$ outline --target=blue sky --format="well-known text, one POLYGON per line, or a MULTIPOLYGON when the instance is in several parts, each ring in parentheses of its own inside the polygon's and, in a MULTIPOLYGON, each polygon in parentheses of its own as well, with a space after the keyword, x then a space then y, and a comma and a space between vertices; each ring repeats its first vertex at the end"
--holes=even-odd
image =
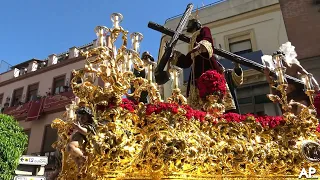
POLYGON ((215 2, 216 0, 140 0, 133 1, 123 0, 3 0, 0 6, 0 60, 4 60, 13 65, 23 62, 32 58, 45 59, 49 55, 54 53, 58 54, 66 51, 73 46, 80 46, 90 42, 96 38, 94 28, 98 25, 112 26, 110 19, 110 15, 114 12, 118 12, 124 15, 124 19, 121 25, 130 32, 140 32, 144 35, 144 39, 141 45, 141 51, 147 50, 157 58, 161 34, 152 30, 147 27, 148 22, 153 21, 163 25, 167 18, 183 13, 188 3, 193 3, 195 7, 209 4, 215 2))

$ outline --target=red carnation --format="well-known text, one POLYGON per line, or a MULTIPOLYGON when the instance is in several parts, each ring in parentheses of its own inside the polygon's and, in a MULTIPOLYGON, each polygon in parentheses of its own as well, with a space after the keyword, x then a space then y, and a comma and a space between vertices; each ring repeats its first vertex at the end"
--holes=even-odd
POLYGON ((197 82, 197 86, 199 90, 199 94, 201 98, 204 98, 209 95, 219 95, 221 99, 226 93, 226 82, 224 76, 216 71, 217 70, 209 70, 211 71, 207 71, 201 75, 197 82))
POLYGON ((121 107, 124 109, 125 109, 131 112, 135 112, 134 111, 136 107, 135 103, 132 101, 128 99, 122 99, 122 102, 120 106, 121 107))
POLYGON ((227 113, 223 115, 222 118, 226 120, 228 122, 241 122, 242 120, 241 115, 236 113, 227 113))
POLYGON ((320 125, 319 123, 316 129, 317 132, 320 132, 320 125))

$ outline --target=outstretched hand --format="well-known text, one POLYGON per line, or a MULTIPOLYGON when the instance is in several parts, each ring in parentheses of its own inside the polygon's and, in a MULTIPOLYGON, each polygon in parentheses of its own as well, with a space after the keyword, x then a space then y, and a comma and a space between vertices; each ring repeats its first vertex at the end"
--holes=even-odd
POLYGON ((200 49, 200 44, 198 43, 197 42, 195 47, 194 47, 192 51, 195 52, 199 51, 200 49))

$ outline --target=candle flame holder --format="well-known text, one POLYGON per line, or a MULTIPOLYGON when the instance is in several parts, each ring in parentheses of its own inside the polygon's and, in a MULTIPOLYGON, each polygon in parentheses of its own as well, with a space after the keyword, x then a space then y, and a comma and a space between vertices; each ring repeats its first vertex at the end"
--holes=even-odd
POLYGON ((183 72, 181 68, 177 67, 178 66, 171 65, 169 71, 171 78, 173 82, 172 83, 172 95, 166 100, 171 103, 183 104, 187 104, 187 99, 181 94, 181 90, 179 88, 179 77, 182 72, 183 72))
POLYGON ((285 114, 289 116, 292 116, 288 114, 291 111, 292 107, 288 102, 287 99, 287 89, 288 85, 285 77, 285 73, 286 69, 283 65, 282 63, 284 56, 281 52, 278 52, 273 55, 273 59, 275 63, 275 69, 277 77, 277 81, 276 82, 277 86, 273 88, 275 88, 281 93, 281 97, 277 96, 278 95, 268 94, 267 96, 271 101, 280 103, 282 109, 286 112, 285 114))
POLYGON ((139 52, 139 50, 140 44, 143 39, 143 35, 142 34, 138 32, 135 32, 131 34, 130 37, 132 41, 132 48, 135 52, 139 52))
POLYGON ((309 108, 315 110, 314 103, 313 105, 314 99, 315 90, 313 88, 312 81, 313 75, 309 73, 309 74, 303 76, 303 78, 302 78, 304 82, 305 86, 305 94, 309 97, 310 103, 310 104, 309 108))
POLYGON ((119 24, 121 23, 123 19, 123 15, 119 13, 112 13, 111 16, 111 20, 113 23, 113 28, 118 29, 120 29, 121 28, 119 24))
POLYGON ((94 30, 97 36, 96 46, 107 46, 107 42, 106 37, 107 33, 111 30, 105 26, 97 26, 94 30))

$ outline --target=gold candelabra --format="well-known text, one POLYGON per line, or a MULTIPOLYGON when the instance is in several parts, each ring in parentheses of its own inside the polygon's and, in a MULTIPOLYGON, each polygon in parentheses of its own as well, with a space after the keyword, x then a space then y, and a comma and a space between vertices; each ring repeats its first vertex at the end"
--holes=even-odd
POLYGON ((315 92, 313 88, 312 81, 313 75, 309 73, 309 74, 304 75, 302 79, 303 79, 305 86, 305 92, 307 96, 308 96, 310 101, 310 105, 309 108, 314 109, 315 109, 313 102, 314 102, 314 97, 313 97, 315 92))
POLYGON ((275 69, 277 77, 276 83, 276 87, 273 87, 281 93, 281 96, 276 95, 272 94, 268 94, 268 97, 271 101, 280 103, 281 107, 284 111, 283 116, 287 117, 289 119, 294 119, 297 115, 299 119, 304 120, 309 118, 314 115, 310 115, 315 113, 315 108, 313 104, 314 99, 313 98, 314 92, 312 84, 312 74, 308 74, 303 76, 303 81, 305 85, 305 92, 309 98, 311 103, 309 107, 306 106, 300 103, 293 100, 289 101, 288 103, 287 96, 287 88, 288 86, 287 81, 285 77, 285 73, 286 69, 283 65, 282 61, 285 59, 284 55, 280 53, 273 55, 273 60, 275 63, 275 69), (292 105, 294 105, 300 108, 301 110, 298 115, 297 113, 295 116, 292 112, 292 105))
POLYGON ((281 108, 286 112, 292 111, 291 110, 292 108, 290 104, 288 103, 287 98, 287 89, 288 85, 286 79, 284 75, 285 75, 286 68, 284 67, 282 63, 284 56, 281 54, 275 54, 273 57, 273 59, 275 63, 275 69, 277 77, 276 84, 277 84, 275 88, 281 93, 281 97, 277 95, 269 94, 268 97, 271 101, 275 102, 279 102, 281 104, 281 108))

